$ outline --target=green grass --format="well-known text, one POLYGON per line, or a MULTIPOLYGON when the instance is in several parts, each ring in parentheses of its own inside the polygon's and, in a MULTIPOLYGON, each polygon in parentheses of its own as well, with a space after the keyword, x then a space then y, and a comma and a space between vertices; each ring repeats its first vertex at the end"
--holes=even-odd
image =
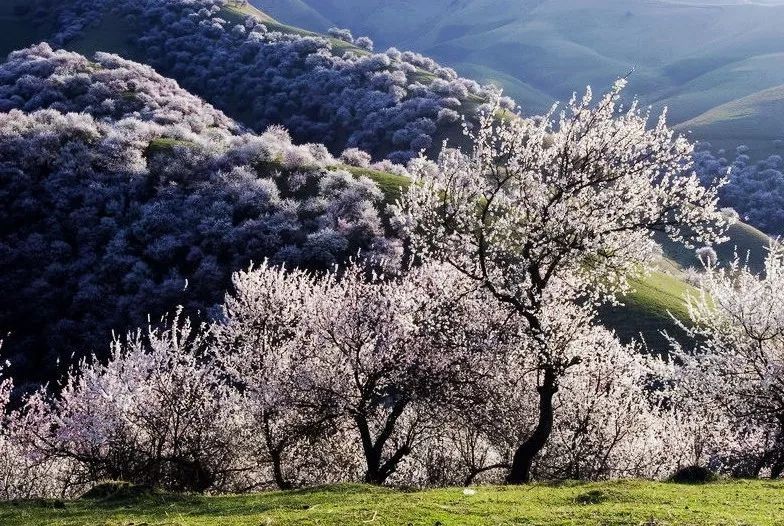
POLYGON ((177 147, 185 147, 189 148, 197 146, 195 144, 189 141, 166 137, 162 137, 151 140, 145 152, 146 156, 158 153, 166 153, 171 151, 177 147))
POLYGON ((261 10, 249 4, 241 6, 232 4, 228 4, 222 8, 219 16, 234 24, 241 24, 247 15, 255 18, 265 25, 271 30, 291 34, 296 34, 302 36, 324 36, 331 42, 333 51, 338 54, 343 54, 349 50, 359 55, 366 55, 370 53, 367 50, 338 39, 333 38, 300 28, 285 24, 279 22, 261 10))
POLYGON ((632 281, 633 292, 620 299, 624 305, 616 306, 606 306, 600 309, 600 318, 605 325, 614 330, 623 340, 642 339, 651 350, 659 351, 669 348, 669 343, 662 330, 682 341, 686 334, 673 319, 673 316, 683 322, 689 321, 685 301, 687 294, 696 293, 695 289, 675 275, 661 271, 655 271, 648 276, 632 281))
POLYGON ((634 292, 630 293, 626 300, 628 304, 643 306, 653 315, 663 318, 669 318, 671 314, 680 319, 685 319, 688 315, 685 304, 685 299, 688 294, 697 294, 697 290, 677 277, 660 271, 656 271, 644 278, 638 279, 633 281, 634 292))
POLYGON ((345 169, 357 177, 364 176, 369 178, 374 181, 384 194, 386 203, 390 204, 395 203, 401 194, 401 190, 405 190, 412 183, 408 177, 371 169, 367 168, 360 168, 341 164, 340 168, 345 169))
POLYGON ((407 492, 357 485, 344 485, 304 490, 237 496, 157 496, 118 502, 79 500, 54 507, 51 503, 41 502, 0 504, 0 524, 7 526, 37 525, 64 526, 163 526, 357 525, 366 524, 378 526, 518 525, 565 526, 654 525, 748 525, 771 526, 784 524, 784 483, 760 481, 723 482, 697 486, 635 481, 625 482, 544 484, 521 487, 477 487, 475 495, 465 495, 462 488, 407 492))

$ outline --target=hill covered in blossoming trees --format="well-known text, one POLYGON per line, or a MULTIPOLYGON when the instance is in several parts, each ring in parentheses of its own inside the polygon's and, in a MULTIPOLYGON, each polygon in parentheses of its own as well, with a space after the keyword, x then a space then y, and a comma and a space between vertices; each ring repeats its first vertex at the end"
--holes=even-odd
MULTIPOLYGON (((321 35, 282 24, 242 0, 14 0, 0 12, 0 45, 14 49, 0 67, 0 344, 10 363, 0 366, 0 500, 84 497, 101 514, 100 499, 145 501, 170 493, 235 493, 341 484, 327 489, 337 494, 357 483, 413 488, 540 481, 641 479, 707 483, 717 476, 776 479, 784 475, 783 328, 784 249, 740 218, 774 231, 782 223, 774 191, 758 211, 749 196, 764 195, 781 159, 752 166, 741 148, 726 185, 727 161, 696 147, 627 93, 628 79, 620 78, 599 96, 589 88, 542 116, 525 116, 495 88, 478 84, 420 54, 392 49, 377 53, 371 40, 334 27, 321 35)), ((598 489, 570 497, 580 505, 602 504, 621 495, 598 489)), ((27 518, 50 520, 22 505, 27 518)), ((0 520, 17 517, 0 504, 0 520)), ((58 501, 57 509, 88 510, 58 501)))
MULTIPOLYGON (((156 0, 109 2, 102 0, 70 0, 58 4, 54 21, 39 20, 39 26, 50 24, 59 28, 48 38, 55 43, 86 54, 106 50, 150 65, 252 129, 261 131, 271 124, 285 124, 297 141, 325 143, 336 154, 348 147, 358 147, 373 154, 376 159, 387 157, 396 162, 405 162, 421 150, 437 151, 445 138, 461 139, 459 116, 473 117, 486 106, 498 90, 458 76, 455 71, 419 54, 391 49, 374 53, 372 41, 337 32, 329 37, 285 26, 245 4, 224 0, 156 0)), ((511 108, 512 101, 504 98, 504 104, 511 108)))
POLYGON ((159 315, 182 303, 195 313, 220 300, 229 283, 230 272, 267 258, 277 263, 324 269, 362 250, 364 256, 399 258, 398 242, 386 236, 382 218, 384 195, 368 177, 356 177, 321 144, 294 145, 285 129, 272 127, 258 136, 147 67, 107 54, 97 54, 93 60, 43 44, 14 53, 0 69, 2 192, 4 198, 2 240, 2 326, 13 330, 6 340, 15 364, 28 371, 51 371, 59 354, 94 350, 95 340, 107 340, 112 329, 143 323, 148 314, 159 315))
MULTIPOLYGON (((326 37, 287 26, 246 5, 208 0, 124 2, 73 0, 53 6, 40 0, 37 9, 18 10, 6 15, 50 35, 52 43, 84 51, 92 58, 43 44, 13 53, 0 69, 0 111, 6 112, 3 152, 6 198, 2 290, 7 291, 0 326, 10 331, 5 350, 24 377, 49 377, 59 357, 101 350, 112 329, 124 330, 182 304, 192 312, 206 313, 228 287, 230 273, 261 259, 313 268, 326 268, 358 253, 397 261, 401 251, 384 211, 408 182, 406 169, 387 160, 371 165, 375 156, 404 162, 421 149, 434 153, 444 138, 463 144, 460 121, 488 108, 495 91, 458 76, 424 56, 392 49, 374 54, 371 42, 338 30, 326 37), (180 81, 163 77, 150 67, 100 50, 115 51, 150 64, 180 81), (288 129, 267 128, 280 122, 288 129)), ((604 313, 607 323, 629 339, 643 334, 653 347, 666 345, 659 332, 663 326, 677 332, 668 313, 685 316, 682 298, 691 272, 701 264, 693 251, 665 242, 661 272, 641 283, 625 303, 604 313)), ((731 232, 732 241, 718 249, 721 261, 731 261, 735 247, 755 252, 768 241, 762 234, 738 224, 731 232)))

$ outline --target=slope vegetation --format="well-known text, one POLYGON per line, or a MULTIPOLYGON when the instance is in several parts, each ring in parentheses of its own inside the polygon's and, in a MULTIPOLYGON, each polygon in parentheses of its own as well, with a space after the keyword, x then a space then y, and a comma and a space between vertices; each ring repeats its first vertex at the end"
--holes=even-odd
POLYGON ((282 24, 249 5, 227 0, 144 0, 140 1, 70 0, 64 4, 74 3, 94 8, 76 17, 75 26, 83 28, 64 40, 67 48, 88 54, 98 51, 112 52, 150 65, 252 129, 261 131, 271 124, 284 124, 298 141, 324 143, 336 155, 349 146, 369 151, 376 159, 387 158, 402 163, 423 150, 435 153, 445 138, 461 139, 460 116, 471 120, 496 91, 460 76, 423 55, 395 50, 374 54, 372 42, 346 34, 324 35, 282 24))
POLYGON ((43 44, 13 53, 0 70, 0 151, 0 191, 4 201, 0 239, 0 326, 11 333, 4 342, 23 378, 47 379, 61 357, 104 351, 113 331, 144 325, 148 314, 156 318, 180 304, 192 313, 204 313, 221 300, 230 283, 231 273, 264 260, 316 269, 329 267, 357 254, 386 256, 396 252, 397 241, 386 237, 382 216, 385 196, 369 178, 348 172, 321 144, 294 145, 286 130, 275 126, 260 135, 249 133, 228 117, 146 66, 100 52, 90 59, 43 44))
MULTIPOLYGON (((40 46, 14 55, 0 70, 0 111, 23 111, 10 117, 3 150, 22 173, 34 166, 41 180, 30 187, 11 177, 3 242, 14 250, 4 257, 2 325, 19 330, 8 342, 24 365, 39 371, 64 349, 96 350, 89 345, 105 341, 109 330, 141 323, 146 313, 159 314, 179 303, 202 311, 220 299, 231 271, 264 258, 315 267, 328 266, 359 249, 394 250, 394 242, 386 237, 383 209, 408 182, 403 170, 388 163, 369 167, 345 166, 318 143, 298 146, 280 129, 256 137, 247 128, 263 131, 270 123, 285 122, 299 142, 316 135, 338 153, 343 146, 361 144, 378 156, 390 154, 403 161, 422 147, 435 151, 445 137, 460 142, 459 114, 470 116, 480 109, 489 91, 420 55, 393 50, 376 55, 349 36, 328 37, 283 24, 249 5, 199 0, 198 11, 186 0, 117 2, 110 11, 100 0, 81 0, 79 13, 94 5, 95 17, 76 27, 66 45, 85 51, 114 51, 151 63, 221 109, 214 108, 147 67, 100 52, 92 60, 40 46), (88 177, 78 171, 59 150, 61 140, 94 160, 88 177), (82 122, 62 112, 86 112, 82 122), (55 258, 44 254, 52 244, 59 247, 55 258), (24 133, 9 123, 25 121, 24 133), (33 204, 39 219, 29 219, 33 204)), ((667 243, 660 271, 637 283, 636 292, 624 299, 625 307, 606 310, 605 321, 625 337, 643 336, 653 348, 664 346, 660 329, 676 330, 669 313, 684 317, 683 296, 690 290, 681 277, 686 268, 700 265, 692 251, 667 243)), ((737 249, 759 258, 768 240, 763 234, 739 224, 719 255, 725 262, 737 249)), ((27 13, 10 11, 6 20, 23 20, 27 13)))
MULTIPOLYGON (((324 31, 330 24, 349 28, 374 38, 383 45, 402 45, 425 53, 479 79, 497 82, 530 113, 542 112, 555 100, 563 100, 587 84, 600 88, 634 69, 630 88, 646 102, 669 107, 672 122, 681 123, 709 110, 781 84, 781 54, 784 48, 780 30, 784 7, 781 2, 634 0, 468 0, 457 2, 438 0, 426 2, 367 0, 334 1, 330 0, 251 0, 281 19, 324 31)), ((778 128, 764 128, 748 134, 746 128, 729 138, 740 143, 757 142, 760 155, 768 154, 772 140, 780 138, 778 128)), ((695 129, 695 139, 710 139, 699 130, 695 129)), ((758 111, 753 118, 765 119, 765 111, 758 111)))

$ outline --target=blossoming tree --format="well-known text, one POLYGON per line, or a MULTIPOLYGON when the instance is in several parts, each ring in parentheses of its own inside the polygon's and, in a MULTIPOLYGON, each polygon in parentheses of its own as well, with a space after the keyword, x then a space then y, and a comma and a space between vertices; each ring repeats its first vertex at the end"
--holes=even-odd
MULTIPOLYGON (((585 320, 594 316, 593 306, 629 289, 627 277, 645 269, 653 260, 652 232, 660 230, 676 241, 698 240, 707 244, 720 237, 723 220, 716 208, 716 188, 704 188, 691 170, 691 144, 667 128, 663 114, 652 128, 636 102, 624 110, 619 100, 626 81, 621 80, 595 105, 590 91, 581 99, 574 97, 555 120, 552 113, 541 119, 505 118, 487 114, 475 134, 472 153, 445 149, 436 163, 420 160, 413 168, 414 182, 399 204, 399 214, 417 254, 443 261, 486 289, 511 311, 525 319, 530 343, 522 354, 535 357, 539 405, 537 422, 519 443, 507 478, 512 484, 530 481, 532 462, 548 441, 553 425, 553 399, 562 377, 581 362, 581 355, 561 352, 567 332, 558 334, 559 317, 570 316, 570 309, 559 315, 558 304, 581 302, 585 320)), ((581 353, 600 350, 587 347, 581 353)))
POLYGON ((708 452, 718 456, 737 474, 757 477, 763 469, 769 469, 772 479, 784 474, 784 300, 780 294, 784 283, 784 249, 774 244, 766 259, 764 272, 761 276, 737 260, 726 268, 708 266, 698 295, 690 297, 688 304, 691 322, 687 329, 697 343, 696 349, 684 349, 676 344, 675 349, 682 365, 676 369, 683 394, 678 402, 691 414, 699 414, 708 439, 708 452))

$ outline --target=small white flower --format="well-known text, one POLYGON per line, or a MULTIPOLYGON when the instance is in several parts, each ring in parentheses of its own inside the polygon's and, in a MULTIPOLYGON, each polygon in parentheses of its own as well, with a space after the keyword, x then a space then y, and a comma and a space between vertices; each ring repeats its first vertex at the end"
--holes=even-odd
POLYGON ((472 496, 476 494, 476 490, 470 488, 466 488, 463 490, 463 494, 467 496, 472 496))

